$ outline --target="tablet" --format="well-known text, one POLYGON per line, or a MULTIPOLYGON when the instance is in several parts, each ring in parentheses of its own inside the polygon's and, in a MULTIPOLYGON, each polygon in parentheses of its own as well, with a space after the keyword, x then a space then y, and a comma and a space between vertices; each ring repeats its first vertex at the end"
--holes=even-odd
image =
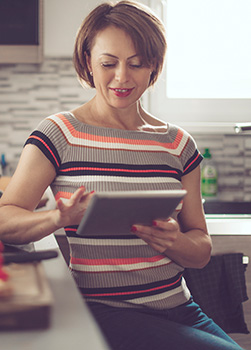
POLYGON ((135 224, 152 225, 152 220, 163 218, 168 218, 176 208, 186 193, 186 190, 170 190, 166 191, 146 191, 124 192, 107 192, 95 193, 91 199, 89 204, 78 228, 77 235, 89 237, 93 236, 126 235, 131 234, 131 226, 135 224))

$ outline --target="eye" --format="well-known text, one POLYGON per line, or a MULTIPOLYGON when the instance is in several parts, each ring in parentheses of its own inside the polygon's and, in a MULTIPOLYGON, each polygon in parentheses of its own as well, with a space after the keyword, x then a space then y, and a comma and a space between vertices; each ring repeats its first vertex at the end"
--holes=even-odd
POLYGON ((102 67, 107 68, 111 68, 115 67, 116 63, 114 62, 102 62, 101 65, 102 67))
POLYGON ((140 59, 139 58, 135 58, 129 61, 129 67, 134 68, 141 68, 143 65, 140 59))
POLYGON ((141 68, 142 66, 142 64, 130 64, 130 67, 133 68, 141 68))

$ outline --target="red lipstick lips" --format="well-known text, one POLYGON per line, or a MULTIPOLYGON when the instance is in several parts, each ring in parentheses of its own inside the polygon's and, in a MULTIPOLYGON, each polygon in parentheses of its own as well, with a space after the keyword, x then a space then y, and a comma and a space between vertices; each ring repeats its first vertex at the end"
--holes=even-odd
POLYGON ((128 89, 124 88, 110 88, 110 90, 112 90, 117 97, 126 97, 130 95, 133 89, 133 88, 128 89))

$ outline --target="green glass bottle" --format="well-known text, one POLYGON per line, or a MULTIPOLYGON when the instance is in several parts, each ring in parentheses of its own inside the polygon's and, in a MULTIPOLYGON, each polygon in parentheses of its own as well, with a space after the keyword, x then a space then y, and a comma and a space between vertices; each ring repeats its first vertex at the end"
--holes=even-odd
POLYGON ((202 163, 201 178, 201 187, 202 197, 206 199, 207 198, 215 198, 217 197, 218 187, 218 176, 216 167, 214 164, 212 160, 212 156, 210 152, 209 148, 205 148, 205 152, 203 155, 204 159, 202 163))

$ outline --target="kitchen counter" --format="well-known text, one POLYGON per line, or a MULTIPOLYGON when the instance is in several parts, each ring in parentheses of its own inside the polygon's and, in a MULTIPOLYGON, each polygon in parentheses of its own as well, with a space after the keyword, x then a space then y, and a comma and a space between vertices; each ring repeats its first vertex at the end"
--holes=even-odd
POLYGON ((243 215, 243 214, 247 215, 247 214, 251 215, 251 203, 246 201, 225 201, 212 199, 210 200, 205 199, 207 200, 203 200, 203 204, 204 208, 206 214, 219 214, 226 215, 224 214, 231 215, 243 215))
MULTIPOLYGON (((247 293, 249 300, 243 303, 244 318, 248 328, 251 332, 251 275, 250 271, 251 267, 250 265, 251 253, 251 215, 232 215, 228 214, 220 215, 212 214, 214 215, 206 215, 208 230, 211 236, 213 245, 212 255, 217 255, 233 253, 243 253, 243 262, 246 266, 245 278, 246 280, 247 293)), ((251 334, 231 333, 233 334, 228 334, 244 349, 251 350, 251 334)))
MULTIPOLYGON (((42 262, 54 299, 54 305, 52 309, 51 326, 45 330, 19 331, 0 331, 1 344, 1 348, 15 350, 52 350, 57 349, 64 350, 68 350, 73 347, 90 350, 107 350, 109 349, 95 321, 89 311, 84 301, 80 295, 63 257, 53 234, 34 244, 36 250, 55 249, 59 252, 59 257, 49 260, 45 260, 42 262)), ((215 239, 219 236, 247 236, 251 235, 251 215, 206 215, 207 223, 209 232, 215 239)), ((222 250, 222 244, 220 246, 222 250)))
POLYGON ((251 215, 247 214, 248 215, 228 214, 206 214, 206 219, 207 223, 208 231, 210 235, 247 235, 251 235, 251 215))
POLYGON ((212 200, 205 200, 203 204, 206 215, 208 230, 211 235, 220 235, 224 234, 231 235, 251 235, 251 202, 231 202, 212 200))
POLYGON ((109 349, 96 323, 81 296, 69 271, 53 235, 51 235, 35 243, 35 250, 54 249, 59 250, 59 256, 54 259, 46 260, 42 261, 43 266, 53 295, 54 301, 51 317, 51 326, 47 329, 43 330, 21 331, 0 331, 0 345, 1 349, 19 350, 53 350, 57 349, 64 350, 68 350, 72 348, 78 348, 84 350, 107 350, 109 349))

